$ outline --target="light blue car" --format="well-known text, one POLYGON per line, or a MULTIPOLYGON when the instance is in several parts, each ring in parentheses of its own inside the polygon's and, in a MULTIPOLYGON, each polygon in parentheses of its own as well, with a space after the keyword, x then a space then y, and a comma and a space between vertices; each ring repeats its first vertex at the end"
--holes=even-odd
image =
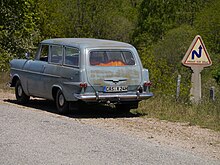
POLYGON ((81 38, 57 38, 42 41, 40 44, 34 60, 28 59, 15 59, 10 62, 11 70, 10 69, 11 87, 15 87, 15 93, 18 103, 23 104, 27 103, 30 98, 29 96, 43 98, 55 101, 57 109, 60 114, 64 114, 68 113, 71 105, 78 105, 74 103, 83 102, 90 104, 106 104, 115 106, 119 111, 128 111, 131 109, 138 108, 139 101, 152 97, 153 95, 149 90, 151 83, 149 79, 149 75, 148 70, 143 68, 141 61, 135 48, 131 45, 126 43, 108 40, 81 38))

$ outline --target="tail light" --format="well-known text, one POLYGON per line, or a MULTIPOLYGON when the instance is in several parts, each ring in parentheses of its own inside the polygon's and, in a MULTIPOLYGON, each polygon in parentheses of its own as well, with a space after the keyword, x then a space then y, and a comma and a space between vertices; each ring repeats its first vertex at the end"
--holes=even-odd
POLYGON ((80 83, 80 88, 86 88, 87 87, 87 83, 80 83))
POLYGON ((148 87, 152 86, 152 84, 149 80, 147 83, 146 81, 143 85, 144 87, 148 87))

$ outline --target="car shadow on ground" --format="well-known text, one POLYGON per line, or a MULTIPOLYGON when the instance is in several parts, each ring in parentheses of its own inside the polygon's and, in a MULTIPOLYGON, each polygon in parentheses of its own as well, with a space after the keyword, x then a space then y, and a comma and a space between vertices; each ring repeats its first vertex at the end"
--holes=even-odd
MULTIPOLYGON (((138 117, 139 115, 131 113, 132 112, 122 112, 118 111, 114 108, 113 108, 106 106, 85 105, 84 105, 82 105, 84 106, 79 108, 81 109, 77 109, 71 108, 70 113, 66 115, 62 115, 72 118, 127 118, 138 117)), ((58 114, 56 110, 56 106, 54 102, 49 100, 39 99, 35 99, 33 98, 26 104, 24 106, 44 111, 51 113, 58 114)), ((9 99, 5 99, 4 102, 8 102, 14 104, 19 105, 16 100, 9 99)))

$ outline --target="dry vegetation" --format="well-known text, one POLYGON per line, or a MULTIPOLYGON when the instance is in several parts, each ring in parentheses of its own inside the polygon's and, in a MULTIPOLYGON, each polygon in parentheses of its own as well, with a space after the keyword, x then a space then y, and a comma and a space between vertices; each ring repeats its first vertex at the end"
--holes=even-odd
POLYGON ((163 120, 176 121, 185 122, 189 122, 190 125, 198 125, 202 127, 212 129, 218 131, 220 131, 220 103, 218 99, 214 102, 210 100, 202 100, 200 104, 196 105, 191 104, 187 104, 181 103, 171 99, 160 97, 157 97, 141 102, 140 108, 134 112, 145 116, 150 117, 158 118, 163 120))

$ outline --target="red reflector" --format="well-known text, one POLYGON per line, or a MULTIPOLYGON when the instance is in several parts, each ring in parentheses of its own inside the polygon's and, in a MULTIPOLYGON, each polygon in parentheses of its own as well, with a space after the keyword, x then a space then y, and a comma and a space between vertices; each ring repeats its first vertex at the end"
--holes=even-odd
POLYGON ((149 87, 150 86, 153 84, 150 82, 145 82, 144 85, 145 86, 149 87))
POLYGON ((80 87, 82 88, 86 88, 87 87, 87 83, 80 83, 80 87))

